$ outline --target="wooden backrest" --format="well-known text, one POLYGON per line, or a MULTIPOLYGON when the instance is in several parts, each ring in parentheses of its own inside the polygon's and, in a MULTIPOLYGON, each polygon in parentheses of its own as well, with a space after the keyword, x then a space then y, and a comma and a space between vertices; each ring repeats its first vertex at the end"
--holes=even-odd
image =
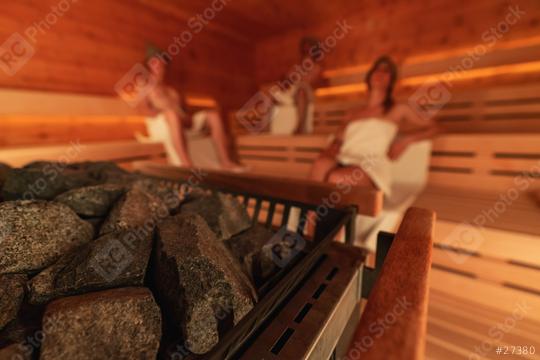
MULTIPOLYGON (((434 113, 434 118, 446 132, 457 133, 482 132, 484 133, 540 132, 540 85, 516 85, 508 87, 495 87, 472 91, 456 91, 449 89, 447 93, 450 98, 446 103, 431 101, 432 109, 442 105, 440 111, 434 113)), ((325 134, 333 133, 345 124, 344 116, 347 110, 362 103, 357 100, 346 100, 324 101, 320 99, 315 108, 314 133, 325 134)), ((397 99, 402 103, 408 103, 410 97, 402 97, 397 99)))
POLYGON ((238 153, 238 157, 241 162, 249 167, 252 172, 260 174, 294 178, 307 178, 313 162, 328 143, 328 136, 322 135, 304 135, 300 136, 272 135, 249 135, 247 136, 241 136, 236 139, 236 145, 238 153))
POLYGON ((445 135, 435 139, 431 163, 429 185, 456 188, 473 191, 504 191, 517 187, 521 190, 533 189, 538 187, 534 180, 540 176, 540 134, 473 134, 467 135, 445 135))
POLYGON ((78 141, 82 143, 101 141, 105 142, 112 141, 133 140, 135 132, 146 133, 144 118, 137 114, 135 110, 118 98, 110 96, 83 95, 20 90, 0 89, 0 97, 2 101, 2 106, 0 110, 0 147, 58 145, 78 141))
MULTIPOLYGON (((0 147, 35 146, 67 144, 73 141, 78 141, 82 143, 97 142, 112 142, 128 140, 135 140, 135 133, 146 134, 145 118, 135 109, 119 98, 114 96, 106 96, 49 92, 7 89, 0 89, 1 106, 0 111, 0 147)), ((213 108, 217 105, 213 99, 198 96, 188 95, 186 100, 188 105, 192 109, 213 108)))
MULTIPOLYGON (((530 189, 539 186, 532 180, 540 176, 540 134, 479 134, 457 135, 448 134, 434 139, 433 144, 428 184, 432 186, 487 191, 501 191, 516 185, 516 176, 524 175, 523 181, 528 182, 530 189)), ((255 173, 286 177, 301 178, 307 177, 313 162, 328 142, 329 137, 325 135, 283 136, 261 135, 259 136, 241 136, 237 138, 238 156, 241 162, 247 165, 255 173)))

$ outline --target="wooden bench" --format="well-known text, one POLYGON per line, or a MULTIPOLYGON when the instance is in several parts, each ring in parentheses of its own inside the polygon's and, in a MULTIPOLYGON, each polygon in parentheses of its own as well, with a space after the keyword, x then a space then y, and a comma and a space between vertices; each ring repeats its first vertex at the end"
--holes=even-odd
MULTIPOLYGON (((15 166, 21 166, 31 161, 42 160, 67 162, 88 161, 113 161, 128 169, 133 161, 148 160, 163 163, 168 162, 162 144, 137 142, 135 134, 146 134, 145 118, 118 97, 93 95, 6 89, 0 89, 0 96, 2 103, 0 110, 0 161, 15 166)), ((195 109, 211 107, 215 107, 215 101, 198 96, 188 96, 187 103, 195 109)), ((196 147, 201 141, 197 139, 196 147)))
MULTIPOLYGON (((433 209, 441 220, 438 225, 435 240, 438 247, 434 254, 434 263, 439 269, 443 268, 490 281, 498 277, 497 283, 540 292, 540 282, 532 282, 528 279, 537 279, 540 274, 534 267, 540 266, 540 224, 538 220, 540 209, 528 192, 539 188, 536 178, 540 175, 540 157, 539 153, 540 135, 530 134, 484 134, 480 135, 444 135, 434 140, 427 187, 415 202, 415 206, 433 209), (470 231, 480 239, 469 244, 454 234, 456 226, 465 221, 473 225, 470 231), (457 251, 466 251, 475 255, 467 259, 467 264, 452 262, 451 257, 441 251, 443 246, 450 247, 457 251), (501 212, 499 208, 501 192, 511 198, 518 196, 501 212), (472 221, 487 212, 492 213, 493 221, 477 219, 477 225, 472 221), (523 173, 529 174, 520 178, 520 188, 515 183, 516 176, 523 173), (487 264, 498 267, 498 271, 494 273, 487 264)), ((328 140, 326 135, 314 135, 294 137, 265 135, 261 136, 241 136, 237 140, 239 158, 255 172, 275 176, 303 178, 307 176, 312 163, 328 140)))
MULTIPOLYGON (((441 110, 436 112, 434 118, 445 132, 452 133, 507 133, 540 132, 540 85, 514 85, 503 87, 496 87, 479 90, 465 90, 449 92, 450 100, 443 104, 432 101, 430 106, 437 107, 442 106, 441 110)), ((347 109, 357 105, 363 101, 356 98, 352 100, 340 99, 329 102, 319 98, 314 115, 314 133, 326 134, 336 132, 344 123, 344 115, 347 109)), ((408 103, 410 92, 397 97, 400 103, 408 103)))

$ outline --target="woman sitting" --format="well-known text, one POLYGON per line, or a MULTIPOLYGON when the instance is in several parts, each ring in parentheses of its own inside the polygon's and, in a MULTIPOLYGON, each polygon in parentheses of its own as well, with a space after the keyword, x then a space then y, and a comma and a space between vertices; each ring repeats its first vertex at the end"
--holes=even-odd
POLYGON ((313 129, 314 99, 314 93, 313 88, 320 80, 322 69, 320 62, 322 55, 319 40, 312 38, 303 38, 300 44, 301 64, 294 69, 281 80, 278 85, 270 88, 269 93, 273 102, 269 116, 270 129, 270 133, 275 134, 283 134, 287 135, 312 133, 313 129))
POLYGON ((389 57, 383 56, 378 59, 367 73, 366 80, 368 91, 368 100, 366 105, 349 112, 344 129, 338 133, 332 143, 323 153, 315 163, 311 172, 311 179, 336 183, 346 182, 352 185, 365 186, 383 191, 386 196, 390 195, 392 182, 391 161, 397 159, 412 143, 433 137, 437 132, 436 124, 430 120, 423 120, 407 106, 402 104, 395 104, 393 93, 395 83, 397 79, 397 69, 395 64, 389 57))
POLYGON ((151 49, 145 64, 149 71, 150 78, 148 82, 151 86, 146 93, 145 97, 141 103, 141 111, 147 115, 146 124, 150 140, 163 143, 171 164, 179 166, 192 167, 193 163, 188 151, 187 140, 188 135, 201 134, 209 131, 216 146, 216 151, 222 168, 226 169, 239 170, 240 166, 232 161, 227 150, 227 139, 222 120, 217 111, 213 110, 205 110, 190 114, 185 111, 185 98, 178 93, 175 89, 165 84, 164 80, 167 64, 162 57, 158 56, 158 50, 151 49))

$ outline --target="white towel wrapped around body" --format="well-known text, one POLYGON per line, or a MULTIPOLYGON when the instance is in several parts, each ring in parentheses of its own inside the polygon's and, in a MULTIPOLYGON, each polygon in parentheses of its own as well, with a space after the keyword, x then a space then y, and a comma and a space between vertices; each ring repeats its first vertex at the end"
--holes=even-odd
MULTIPOLYGON (((187 143, 188 150, 193 162, 196 166, 208 168, 219 168, 219 160, 212 139, 204 134, 204 130, 208 113, 204 110, 195 113, 192 117, 192 127, 186 130, 185 136, 187 143)), ((145 119, 148 136, 136 134, 136 137, 139 142, 157 142, 162 143, 167 154, 169 164, 182 167, 183 163, 174 147, 171 131, 164 113, 159 113, 158 115, 151 117, 145 119)))
POLYGON ((299 84, 292 86, 287 90, 277 87, 270 89, 270 93, 277 103, 274 107, 273 105, 270 123, 270 134, 292 135, 297 128, 299 120, 297 107, 295 101, 296 94, 301 87, 306 91, 308 96, 307 115, 306 121, 304 127, 301 131, 303 133, 312 133, 313 129, 314 106, 312 93, 312 89, 306 85, 299 84))
POLYGON ((381 191, 388 196, 391 194, 392 182, 392 177, 391 162, 387 156, 388 151, 398 131, 398 126, 393 122, 377 118, 369 118, 351 122, 347 127, 345 131, 342 145, 337 159, 340 164, 348 166, 358 166, 364 171, 381 191))

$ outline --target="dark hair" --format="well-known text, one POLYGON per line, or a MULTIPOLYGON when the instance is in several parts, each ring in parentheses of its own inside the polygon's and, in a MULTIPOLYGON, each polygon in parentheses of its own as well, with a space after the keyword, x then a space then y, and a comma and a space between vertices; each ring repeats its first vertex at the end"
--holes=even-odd
POLYGON ((309 57, 316 62, 322 54, 321 43, 316 37, 307 36, 300 39, 299 50, 302 58, 309 57))
POLYGON ((385 113, 391 110, 395 102, 393 96, 393 92, 395 84, 397 80, 398 73, 397 66, 393 60, 388 56, 385 55, 378 58, 373 64, 367 73, 365 79, 368 89, 368 91, 371 91, 371 79, 373 74, 377 69, 380 65, 384 64, 388 66, 390 70, 390 81, 386 90, 385 98, 383 104, 384 109, 385 113))

